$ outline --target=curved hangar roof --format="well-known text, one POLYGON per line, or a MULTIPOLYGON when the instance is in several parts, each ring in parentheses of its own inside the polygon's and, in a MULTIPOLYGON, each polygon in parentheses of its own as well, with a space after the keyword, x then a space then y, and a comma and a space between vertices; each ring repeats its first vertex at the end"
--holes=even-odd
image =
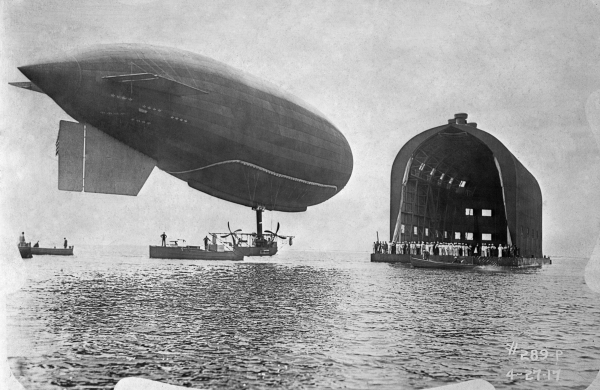
MULTIPOLYGON (((454 203, 467 207, 471 204, 476 206, 500 204, 504 210, 495 210, 502 217, 500 223, 505 226, 497 227, 496 240, 503 243, 510 242, 520 247, 522 255, 533 255, 541 257, 542 205, 542 197, 540 188, 536 179, 500 141, 490 134, 477 128, 477 123, 466 123, 467 114, 457 114, 447 124, 424 131, 411 139, 400 150, 393 164, 391 175, 390 220, 390 240, 400 241, 398 227, 407 220, 400 215, 401 203, 406 201, 402 196, 402 191, 408 180, 415 179, 444 191, 448 198, 452 198, 454 203)), ((443 210, 425 211, 410 221, 414 226, 421 225, 428 226, 432 230, 435 218, 430 216, 444 214, 443 210)), ((429 197, 429 209, 435 209, 436 203, 429 197)), ((456 221, 445 226, 456 226, 461 224, 456 221)), ((420 214, 416 210, 410 214, 420 214)), ((452 241, 453 236, 446 241, 452 241)))

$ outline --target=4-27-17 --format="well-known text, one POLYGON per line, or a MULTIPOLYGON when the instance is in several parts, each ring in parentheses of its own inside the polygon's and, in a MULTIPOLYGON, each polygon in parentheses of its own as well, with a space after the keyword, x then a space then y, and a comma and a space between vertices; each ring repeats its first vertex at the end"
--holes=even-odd
POLYGON ((560 373, 560 369, 556 370, 544 370, 538 369, 528 370, 524 373, 515 373, 512 368, 506 375, 512 382, 515 376, 525 375, 525 380, 535 380, 539 381, 545 374, 547 380, 552 380, 552 375, 554 375, 557 382, 559 379, 560 373), (544 374, 543 371, 547 371, 544 374))

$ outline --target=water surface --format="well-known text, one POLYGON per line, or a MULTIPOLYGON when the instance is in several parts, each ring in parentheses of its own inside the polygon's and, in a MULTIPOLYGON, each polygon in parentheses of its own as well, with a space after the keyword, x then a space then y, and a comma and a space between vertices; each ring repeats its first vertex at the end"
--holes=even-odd
POLYGON ((338 388, 421 389, 477 378, 487 380, 498 389, 584 389, 593 381, 600 367, 599 334, 600 300, 585 284, 583 275, 586 259, 556 258, 554 264, 540 269, 511 271, 495 268, 473 271, 414 269, 407 265, 370 263, 368 253, 283 252, 272 258, 239 262, 148 259, 147 248, 132 247, 76 248, 76 257, 40 256, 25 260, 29 278, 22 289, 8 298, 8 357, 13 372, 27 389, 110 389, 123 377, 137 376, 177 385, 214 389, 249 388, 338 388), (534 361, 521 359, 524 350, 547 351, 547 359, 534 361))

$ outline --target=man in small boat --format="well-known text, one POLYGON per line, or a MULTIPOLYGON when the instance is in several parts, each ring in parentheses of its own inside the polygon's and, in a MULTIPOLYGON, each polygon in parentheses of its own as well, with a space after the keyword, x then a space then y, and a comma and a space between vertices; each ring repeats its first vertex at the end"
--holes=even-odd
POLYGON ((34 247, 37 247, 35 248, 39 247, 39 241, 37 241, 34 245, 34 247))
POLYGON ((166 246, 166 242, 167 234, 166 236, 165 232, 163 232, 160 237, 162 238, 162 245, 163 247, 166 246))
POLYGON ((21 246, 26 246, 25 243, 25 238, 24 233, 23 231, 19 237, 19 241, 18 245, 21 246))
POLYGON ((64 249, 67 249, 68 242, 65 236, 64 241, 64 249))

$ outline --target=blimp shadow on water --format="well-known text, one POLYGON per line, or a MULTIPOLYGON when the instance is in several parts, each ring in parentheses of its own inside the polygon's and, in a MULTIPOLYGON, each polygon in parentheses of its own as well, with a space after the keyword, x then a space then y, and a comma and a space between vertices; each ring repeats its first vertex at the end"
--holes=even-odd
POLYGON ((140 44, 115 44, 89 47, 68 56, 18 68, 31 81, 11 85, 48 94, 75 122, 61 121, 57 143, 59 162, 58 186, 60 190, 129 195, 137 195, 155 166, 187 183, 193 188, 224 200, 262 210, 301 212, 334 196, 347 184, 353 170, 353 157, 349 144, 341 132, 318 111, 295 97, 266 82, 210 58, 183 50, 140 44))

